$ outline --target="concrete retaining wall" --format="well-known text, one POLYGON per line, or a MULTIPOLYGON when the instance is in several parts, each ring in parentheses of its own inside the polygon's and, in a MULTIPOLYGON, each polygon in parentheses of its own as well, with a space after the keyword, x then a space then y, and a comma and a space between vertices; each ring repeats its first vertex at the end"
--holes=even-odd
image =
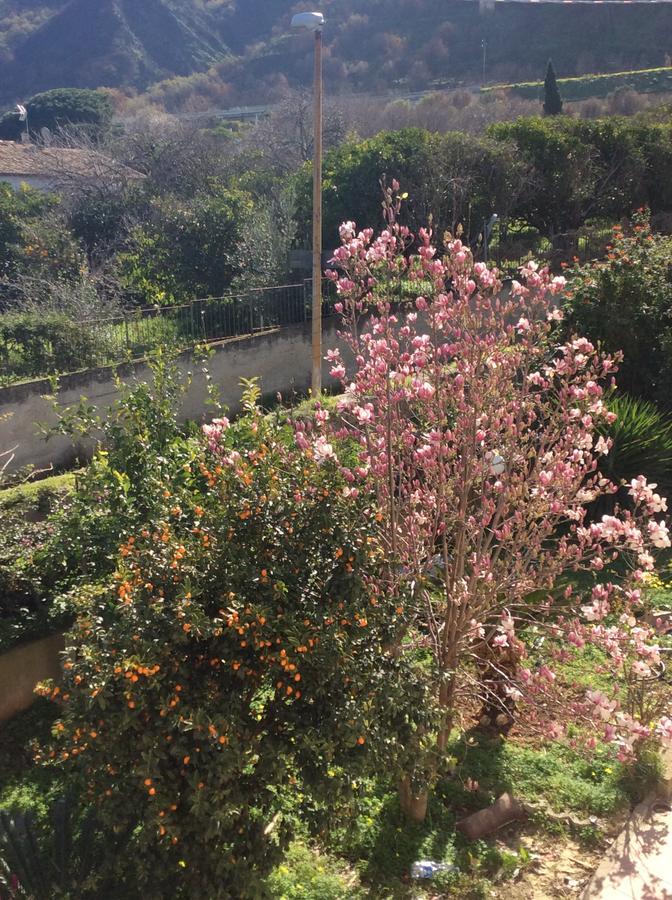
MULTIPOLYGON (((240 407, 240 378, 259 377, 264 398, 271 398, 278 394, 305 393, 311 384, 311 326, 309 322, 254 335, 230 340, 213 346, 214 354, 206 364, 212 380, 221 387, 222 401, 234 412, 240 407)), ((14 457, 8 470, 15 471, 29 465, 41 468, 69 466, 78 458, 85 458, 91 449, 86 444, 59 436, 46 440, 39 434, 38 423, 55 424, 56 416, 49 398, 50 385, 47 379, 0 388, 0 451, 14 449, 14 457)), ((75 405, 83 398, 102 413, 118 398, 115 373, 125 382, 150 380, 151 372, 145 360, 116 367, 108 366, 63 376, 59 379, 58 406, 63 408, 75 405)), ((178 364, 183 372, 193 372, 193 380, 183 406, 183 420, 205 420, 206 381, 190 350, 179 355, 178 364)), ((337 318, 325 319, 323 336, 325 348, 336 345, 337 318)), ((322 367, 325 386, 330 382, 327 363, 322 367)))
POLYGON ((48 679, 60 680, 61 671, 60 654, 64 647, 64 638, 61 633, 47 638, 17 647, 0 656, 0 722, 6 721, 16 714, 30 707, 35 699, 34 689, 39 682, 48 679))

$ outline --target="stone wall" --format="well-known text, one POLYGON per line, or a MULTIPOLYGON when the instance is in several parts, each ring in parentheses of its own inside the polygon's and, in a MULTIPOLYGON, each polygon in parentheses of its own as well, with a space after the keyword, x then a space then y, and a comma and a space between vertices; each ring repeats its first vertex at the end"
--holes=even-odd
MULTIPOLYGON (((240 378, 259 377, 264 399, 273 398, 277 395, 305 394, 311 383, 311 322, 276 329, 256 335, 232 339, 211 346, 214 352, 207 365, 212 380, 221 387, 222 402, 234 413, 240 405, 240 378)), ((39 434, 38 423, 53 425, 56 419, 51 400, 47 396, 51 385, 46 379, 0 388, 0 451, 12 449, 15 455, 8 471, 15 471, 29 465, 42 469, 70 466, 77 458, 86 458, 91 447, 61 436, 46 439, 39 434)), ((118 398, 115 373, 125 382, 146 381, 152 376, 145 360, 114 367, 108 366, 62 376, 59 380, 58 405, 63 408, 75 405, 84 397, 102 413, 118 398)), ((191 351, 179 354, 178 365, 185 372, 193 372, 193 380, 183 406, 183 420, 203 421, 207 416, 205 378, 191 351)), ((324 348, 336 345, 337 318, 324 320, 324 348)), ((323 377, 325 385, 329 384, 328 364, 323 363, 323 377)))
POLYGON ((48 679, 59 680, 61 675, 60 653, 64 648, 64 635, 58 634, 47 638, 18 646, 0 656, 0 722, 6 721, 16 714, 29 708, 35 700, 34 688, 39 682, 48 679))

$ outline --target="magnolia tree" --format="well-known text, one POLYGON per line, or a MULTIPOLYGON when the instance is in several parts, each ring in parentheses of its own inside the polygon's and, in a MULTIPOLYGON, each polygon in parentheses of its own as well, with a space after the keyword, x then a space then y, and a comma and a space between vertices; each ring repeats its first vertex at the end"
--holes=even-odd
POLYGON ((386 191, 387 228, 378 236, 345 223, 329 275, 336 283, 345 327, 341 337, 348 350, 330 350, 331 374, 344 385, 336 417, 319 411, 316 425, 296 424, 298 444, 320 461, 340 467, 354 496, 365 490, 377 494, 379 535, 388 562, 380 589, 408 625, 398 652, 431 652, 431 675, 440 712, 435 733, 418 735, 418 766, 400 782, 405 812, 419 820, 425 816, 428 789, 439 773, 457 710, 476 700, 480 724, 508 729, 518 706, 552 737, 563 733, 551 711, 556 662, 589 642, 606 650, 625 689, 611 697, 593 691, 571 707, 574 714, 604 740, 618 742, 620 757, 627 758, 641 740, 657 735, 672 740, 672 721, 651 704, 636 702, 659 662, 655 628, 641 623, 642 582, 654 566, 653 549, 671 545, 662 515, 667 504, 641 476, 630 485, 631 505, 595 522, 589 508, 600 495, 614 493, 617 488, 598 473, 597 462, 611 447, 597 429, 612 418, 603 397, 612 387, 618 359, 601 354, 586 338, 559 339, 557 299, 565 283, 531 262, 521 269, 520 279, 504 286, 497 271, 473 260, 469 247, 447 235, 445 258, 438 258, 429 229, 415 236, 398 223, 398 184, 386 191), (397 285, 408 285, 411 299, 399 299, 397 285))

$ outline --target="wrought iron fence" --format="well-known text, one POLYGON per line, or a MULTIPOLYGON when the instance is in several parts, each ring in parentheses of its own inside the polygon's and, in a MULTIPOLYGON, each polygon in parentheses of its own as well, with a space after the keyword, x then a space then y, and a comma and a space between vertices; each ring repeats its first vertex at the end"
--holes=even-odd
POLYGON ((298 284, 249 290, 244 295, 194 300, 186 305, 143 308, 118 317, 91 320, 82 324, 98 333, 101 345, 112 359, 141 356, 152 349, 166 344, 183 349, 201 342, 210 342, 252 334, 272 328, 303 322, 309 317, 309 291, 304 283, 298 284))
MULTIPOLYGON (((20 338, 7 342, 0 350, 0 381, 10 381, 114 363, 141 357, 162 346, 183 350, 200 343, 208 343, 257 333, 310 320, 312 300, 312 279, 300 283, 247 290, 244 294, 196 300, 184 305, 159 306, 128 311, 118 316, 85 320, 77 324, 77 341, 64 341, 57 335, 40 335, 39 348, 34 340, 25 347, 20 338)), ((332 315, 335 295, 333 282, 325 281, 323 288, 323 314, 332 315)))
MULTIPOLYGON (((597 234, 593 233, 583 234, 573 232, 557 236, 553 244, 537 235, 526 239, 520 239, 513 233, 504 240, 498 241, 489 248, 489 261, 494 263, 507 274, 514 274, 520 266, 531 259, 543 264, 548 264, 553 271, 560 271, 563 264, 569 264, 576 260, 582 263, 604 256, 611 234, 597 234)), ((482 251, 475 254, 482 259, 482 251)))

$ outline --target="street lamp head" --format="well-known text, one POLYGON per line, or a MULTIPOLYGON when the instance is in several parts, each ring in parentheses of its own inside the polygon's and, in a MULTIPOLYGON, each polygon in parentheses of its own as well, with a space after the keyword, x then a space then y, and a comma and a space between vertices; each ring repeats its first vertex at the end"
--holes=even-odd
POLYGON ((291 23, 292 28, 301 29, 307 29, 315 31, 321 31, 325 23, 324 15, 320 12, 303 12, 293 16, 291 23))

